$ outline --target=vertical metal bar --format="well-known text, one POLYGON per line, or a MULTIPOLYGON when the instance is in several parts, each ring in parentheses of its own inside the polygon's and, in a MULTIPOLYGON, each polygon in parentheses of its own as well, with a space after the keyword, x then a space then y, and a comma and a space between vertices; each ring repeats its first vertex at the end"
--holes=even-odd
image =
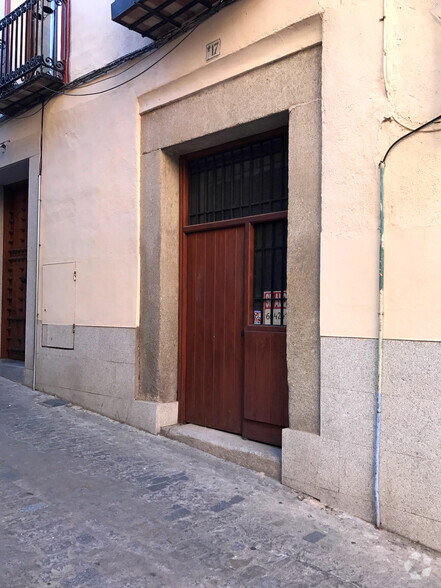
MULTIPOLYGON (((243 215, 243 200, 244 178, 244 162, 243 149, 240 149, 239 164, 240 165, 239 182, 238 181, 240 193, 239 198, 241 214, 243 215)), ((235 170, 234 151, 233 153, 233 170, 232 168, 233 176, 232 189, 231 193, 230 204, 230 218, 233 218, 233 201, 236 196, 235 183, 235 170)))
POLYGON ((34 57, 38 55, 38 51, 39 31, 39 21, 38 17, 39 3, 37 2, 35 6, 35 12, 33 15, 35 26, 35 33, 34 44, 32 48, 33 49, 33 53, 30 57, 34 57))
MULTIPOLYGON (((221 157, 221 187, 220 185, 221 193, 221 209, 220 220, 224 220, 225 216, 224 215, 224 204, 225 198, 224 196, 226 180, 225 181, 226 175, 225 170, 226 166, 225 162, 225 158, 224 154, 221 154, 220 159, 221 157)), ((231 180, 231 173, 230 175, 230 180, 231 180)), ((231 185, 231 181, 230 181, 230 185, 231 185)))
POLYGON ((18 68, 17 67, 17 53, 16 49, 17 45, 17 22, 15 19, 12 24, 12 28, 13 32, 11 40, 11 71, 13 71, 18 68))
POLYGON ((6 29, 5 28, 6 34, 6 44, 5 48, 6 52, 5 63, 5 74, 9 72, 10 71, 9 67, 10 55, 10 34, 11 26, 10 23, 6 29))
POLYGON ((206 171, 204 165, 205 167, 205 160, 202 160, 199 164, 199 178, 198 193, 199 197, 198 204, 198 210, 199 218, 198 222, 201 223, 205 222, 205 189, 206 179, 205 175, 206 171))
POLYGON ((17 70, 18 66, 18 33, 19 23, 18 18, 15 22, 15 28, 14 26, 15 33, 14 46, 13 44, 14 54, 14 65, 15 65, 14 69, 17 70))
POLYGON ((15 60, 15 67, 16 71, 19 68, 20 64, 20 32, 21 18, 19 15, 16 21, 15 40, 14 46, 15 60))
POLYGON ((21 17, 21 33, 20 54, 20 66, 24 65, 25 61, 25 19, 26 13, 24 13, 21 17))
POLYGON ((258 191, 258 197, 259 195, 258 201, 261 203, 256 207, 259 213, 263 213, 263 200, 264 196, 263 192, 264 172, 264 146, 263 142, 260 142, 260 158, 259 156, 260 162, 259 170, 258 191))
POLYGON ((68 24, 68 15, 69 7, 68 2, 63 4, 61 13, 63 21, 63 29, 61 43, 62 47, 61 48, 61 54, 60 59, 64 62, 67 68, 67 64, 66 62, 68 53, 68 49, 67 45, 68 41, 68 32, 67 28, 68 24))
POLYGON ((33 28, 32 30, 31 12, 29 10, 26 14, 26 39, 25 54, 25 58, 28 62, 30 51, 32 32, 33 28))
POLYGON ((205 161, 205 221, 203 222, 208 222, 208 214, 209 198, 208 193, 209 195, 209 177, 208 162, 208 158, 206 158, 205 161))
POLYGON ((266 325, 265 314, 265 309, 264 286, 264 263, 265 259, 264 248, 264 231, 265 225, 261 224, 255 228, 254 235, 254 246, 256 249, 256 230, 259 229, 261 234, 260 239, 261 239, 260 246, 260 298, 262 306, 262 324, 266 325))
POLYGON ((273 222, 268 224, 271 228, 271 308, 272 312, 271 317, 271 325, 275 324, 274 323, 274 306, 275 302, 274 293, 274 286, 275 268, 276 246, 276 238, 275 240, 277 222, 273 222))
POLYGON ((9 74, 12 70, 12 48, 13 30, 14 22, 12 21, 10 26, 8 28, 8 72, 9 74))
POLYGON ((17 20, 17 30, 16 39, 17 39, 15 48, 16 54, 16 68, 18 69, 21 65, 21 49, 22 27, 22 15, 20 15, 17 20))
POLYGON ((1 59, 0 66, 0 74, 2 77, 5 73, 4 69, 5 63, 4 59, 5 53, 5 28, 3 28, 1 34, 1 40, 0 59, 1 59))
MULTIPOLYGON (((44 54, 44 26, 45 28, 44 19, 44 12, 43 10, 44 0, 40 0, 41 16, 41 34, 40 45, 41 49, 40 50, 40 54, 43 60, 44 54)), ((41 67, 41 72, 43 71, 43 67, 41 67)))
POLYGON ((58 56, 59 47, 58 46, 58 34, 59 26, 58 28, 59 18, 60 12, 62 12, 56 4, 55 6, 53 16, 53 21, 54 25, 53 29, 53 50, 51 56, 55 64, 59 61, 58 56))
POLYGON ((26 13, 25 18, 25 39, 24 54, 24 58, 25 64, 28 60, 29 56, 29 52, 30 30, 30 13, 29 9, 26 13))

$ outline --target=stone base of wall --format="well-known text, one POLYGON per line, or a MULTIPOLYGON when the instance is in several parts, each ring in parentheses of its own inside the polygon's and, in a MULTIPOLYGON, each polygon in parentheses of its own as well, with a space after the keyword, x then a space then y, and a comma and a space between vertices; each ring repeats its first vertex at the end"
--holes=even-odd
MULTIPOLYGON (((321 344, 320 435, 289 429, 283 431, 282 456, 282 483, 318 499, 323 503, 369 521, 374 521, 373 494, 373 470, 377 359, 377 344, 375 340, 325 337, 321 344)), ((441 402, 441 380, 439 376, 441 365, 441 343, 402 341, 385 341, 384 353, 383 408, 382 421, 380 487, 382 525, 386 528, 441 551, 441 402)), ((37 388, 88 409, 155 434, 163 427, 176 424, 178 420, 178 402, 161 403, 135 400, 136 366, 136 329, 122 328, 76 327, 75 348, 71 350, 38 347, 37 388)))
MULTIPOLYGON (((314 497, 326 504, 369 521, 374 521, 373 481, 374 471, 373 467, 376 400, 377 344, 375 340, 341 338, 321 338, 321 427, 320 436, 286 428, 283 433, 282 456, 282 483, 314 497)), ((441 365, 441 342, 385 341, 380 480, 380 496, 383 527, 441 551, 441 402, 441 380, 439 376, 441 365)))
POLYGON ((39 344, 37 360, 37 389, 56 396, 113 419, 136 427, 157 435, 162 427, 176 424, 178 419, 178 402, 159 403, 135 400, 136 369, 135 365, 136 349, 136 328, 92 327, 76 327, 74 349, 70 350, 44 347, 39 344))

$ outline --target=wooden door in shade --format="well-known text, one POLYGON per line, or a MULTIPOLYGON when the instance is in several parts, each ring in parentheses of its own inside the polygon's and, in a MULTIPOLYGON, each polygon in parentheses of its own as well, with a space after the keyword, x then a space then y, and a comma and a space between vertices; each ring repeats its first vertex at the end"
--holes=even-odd
POLYGON ((282 428, 288 426, 288 396, 286 354, 286 272, 288 192, 287 188, 288 144, 286 131, 280 129, 269 134, 186 158, 181 168, 182 205, 181 268, 181 355, 180 392, 182 421, 239 434, 246 438, 280 446, 282 428))
POLYGON ((24 360, 25 354, 26 300, 27 256, 28 195, 28 181, 5 186, 4 191, 4 227, 3 250, 3 284, 2 307, 2 335, 1 354, 3 358, 24 360))
POLYGON ((243 347, 242 333, 244 300, 244 226, 230 228, 191 233, 187 236, 186 317, 185 418, 187 422, 234 433, 242 433, 243 347))

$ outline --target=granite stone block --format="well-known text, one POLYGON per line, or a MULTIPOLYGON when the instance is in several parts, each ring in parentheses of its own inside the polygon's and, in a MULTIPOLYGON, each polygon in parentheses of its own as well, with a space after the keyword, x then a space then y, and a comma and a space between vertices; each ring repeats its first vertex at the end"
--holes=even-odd
POLYGON ((441 379, 439 375, 441 368, 441 342, 415 341, 400 341, 386 340, 384 346, 383 391, 385 395, 438 401, 441 395, 441 379))
POLYGON ((380 497, 381 504, 402 511, 411 512, 412 496, 412 459, 407 455, 402 454, 390 451, 382 451, 381 456, 380 497))
POLYGON ((441 465, 439 459, 424 459, 412 457, 411 462, 412 477, 411 480, 411 491, 412 513, 422 517, 441 522, 441 465))
POLYGON ((321 435, 325 438, 332 439, 348 443, 354 443, 368 447, 373 446, 376 408, 375 395, 346 389, 335 389, 322 386, 321 393, 321 435))
POLYGON ((321 337, 321 378, 322 386, 326 389, 353 391, 370 395, 375 394, 377 383, 377 340, 355 338, 321 337))
POLYGON ((372 501, 373 491, 373 447, 365 447, 358 445, 347 443, 340 443, 340 469, 339 473, 340 479, 340 490, 343 494, 368 501, 372 501))

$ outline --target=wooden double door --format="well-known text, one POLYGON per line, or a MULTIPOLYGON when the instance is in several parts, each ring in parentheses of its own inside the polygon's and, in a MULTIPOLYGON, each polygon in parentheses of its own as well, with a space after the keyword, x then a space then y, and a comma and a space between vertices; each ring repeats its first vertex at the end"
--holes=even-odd
MULTIPOLYGON (((264 183, 265 163, 273 163, 272 174, 283 174, 284 133, 255 141, 260 147, 254 154, 247 143, 236 155, 243 176, 236 184, 237 195, 225 179, 234 175, 234 165, 230 160, 230 151, 226 149, 207 162, 207 155, 188 163, 184 176, 188 192, 184 205, 181 323, 181 381, 182 421, 238 434, 246 438, 280 446, 282 428, 288 427, 288 397, 286 355, 286 216, 284 186, 273 178, 269 184, 272 188, 270 210, 261 205, 252 209, 253 199, 257 202, 250 180, 252 172, 264 183), (210 179, 214 180, 220 178, 217 187, 212 183, 210 195, 210 179), (244 194, 244 184, 249 185, 248 194, 244 194), (240 202, 239 208, 234 209, 234 201, 240 202), (274 161, 281 164, 274 170, 274 161)), ((259 196, 261 203, 269 196, 260 190, 259 196)))

